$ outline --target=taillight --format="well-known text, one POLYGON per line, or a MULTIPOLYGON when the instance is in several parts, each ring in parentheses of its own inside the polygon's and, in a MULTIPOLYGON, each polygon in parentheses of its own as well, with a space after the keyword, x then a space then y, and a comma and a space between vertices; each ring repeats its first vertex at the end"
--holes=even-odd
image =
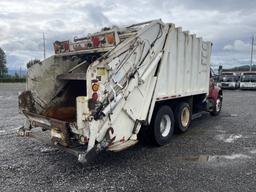
POLYGON ((69 50, 69 41, 64 41, 63 44, 64 50, 67 51, 69 50))
POLYGON ((98 37, 92 37, 93 47, 95 48, 99 47, 100 43, 100 41, 98 37))
POLYGON ((109 44, 113 44, 115 40, 114 37, 114 35, 113 34, 109 34, 107 35, 106 36, 107 41, 109 44))
POLYGON ((92 99, 95 103, 98 99, 98 94, 96 92, 92 94, 92 99))
POLYGON ((91 88, 93 92, 92 97, 92 101, 96 102, 97 101, 99 96, 98 93, 100 87, 99 83, 97 79, 93 79, 95 80, 92 80, 92 83, 91 88))

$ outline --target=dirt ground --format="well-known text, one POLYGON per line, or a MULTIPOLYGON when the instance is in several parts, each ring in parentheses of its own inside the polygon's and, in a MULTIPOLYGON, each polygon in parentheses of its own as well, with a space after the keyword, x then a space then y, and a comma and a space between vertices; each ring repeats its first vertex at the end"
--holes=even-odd
POLYGON ((174 136, 170 144, 162 147, 153 147, 140 143, 134 147, 125 151, 117 153, 106 152, 101 154, 94 163, 87 165, 80 164, 75 157, 67 153, 48 146, 30 138, 17 137, 15 133, 18 126, 22 125, 23 117, 18 113, 17 102, 17 93, 25 88, 25 84, 0 84, 0 191, 116 191, 194 191, 198 192, 213 191, 256 191, 256 95, 256 91, 224 90, 223 112, 217 117, 206 115, 193 121, 190 129, 187 133, 174 136))

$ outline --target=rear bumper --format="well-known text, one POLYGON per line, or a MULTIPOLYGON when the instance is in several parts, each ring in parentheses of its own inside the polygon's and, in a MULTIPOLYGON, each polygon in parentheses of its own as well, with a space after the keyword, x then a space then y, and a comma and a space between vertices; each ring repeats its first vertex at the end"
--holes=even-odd
POLYGON ((235 89, 239 88, 239 85, 238 84, 230 83, 219 83, 220 87, 224 89, 235 89))
POLYGON ((23 112, 24 114, 30 122, 31 126, 33 126, 29 128, 30 129, 22 127, 18 130, 18 135, 21 136, 34 138, 48 145, 52 145, 77 157, 79 162, 83 163, 87 163, 93 161, 98 154, 112 144, 115 138, 110 139, 110 134, 113 133, 112 127, 108 129, 105 136, 102 141, 96 144, 88 150, 88 144, 80 144, 72 135, 70 130, 70 126, 73 126, 72 123, 61 121, 56 119, 50 118, 44 116, 29 112, 23 112), (52 136, 49 132, 54 129, 60 131, 61 135, 64 137, 60 139, 52 136), (32 129, 32 127, 40 127, 47 131, 44 131, 32 129), (44 133, 48 132, 48 135, 44 133))
POLYGON ((44 116, 29 112, 25 111, 23 111, 24 114, 27 118, 30 123, 30 129, 29 129, 22 127, 18 130, 18 135, 21 136, 30 137, 48 145, 51 145, 69 153, 76 156, 80 162, 87 162, 89 158, 86 155, 87 147, 85 144, 83 147, 79 146, 79 147, 71 144, 70 139, 70 126, 68 122, 62 121, 56 119, 50 118, 44 116), (56 129, 56 128, 60 130, 63 136, 63 140, 61 139, 57 140, 51 137, 51 134, 49 133, 52 128, 56 129), (36 130, 32 129, 35 127, 39 127, 45 130, 47 130, 43 132, 43 131, 36 130))
POLYGON ((58 143, 53 143, 49 136, 47 138, 42 132, 38 131, 33 131, 24 129, 24 127, 23 127, 18 130, 18 135, 21 136, 26 137, 30 137, 40 141, 45 144, 53 146, 68 153, 73 155, 77 157, 79 162, 84 163, 88 163, 93 161, 99 153, 107 147, 112 141, 107 139, 107 137, 101 142, 96 145, 89 151, 87 151, 87 146, 83 146, 79 145, 75 146, 76 145, 71 145, 68 147, 63 146, 58 143))
POLYGON ((55 119, 46 117, 44 116, 29 112, 23 111, 24 115, 26 116, 30 123, 31 129, 33 128, 31 127, 40 127, 44 129, 45 130, 50 130, 54 129, 61 133, 61 138, 50 137, 52 141, 52 143, 57 143, 66 147, 70 145, 70 134, 71 136, 70 127, 70 123, 68 122, 55 119))
POLYGON ((49 145, 54 146, 69 153, 74 155, 77 156, 81 153, 83 153, 83 151, 79 151, 78 149, 65 147, 57 143, 56 144, 52 143, 51 138, 50 140, 50 136, 48 137, 47 137, 43 134, 38 131, 33 131, 27 130, 20 128, 22 129, 18 130, 18 135, 20 136, 24 136, 33 138, 45 144, 49 145))
POLYGON ((240 87, 234 86, 223 86, 222 84, 221 88, 224 89, 236 89, 240 87))

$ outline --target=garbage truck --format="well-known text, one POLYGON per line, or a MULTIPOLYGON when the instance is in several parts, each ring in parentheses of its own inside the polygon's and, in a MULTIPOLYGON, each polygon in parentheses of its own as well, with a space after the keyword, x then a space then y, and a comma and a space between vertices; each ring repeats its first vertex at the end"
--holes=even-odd
POLYGON ((91 162, 101 151, 105 150, 117 152, 132 146, 138 142, 138 134, 142 131, 147 131, 150 141, 159 146, 167 144, 174 133, 184 133, 190 128, 191 120, 203 112, 208 112, 212 115, 217 115, 221 112, 223 96, 222 91, 211 79, 210 66, 212 43, 204 41, 195 35, 185 31, 171 23, 163 23, 160 19, 126 26, 104 28, 100 31, 84 37, 76 37, 71 41, 54 41, 54 48, 55 54, 48 58, 31 66, 28 70, 26 90, 19 94, 19 109, 26 119, 24 125, 19 128, 18 135, 28 137, 33 137, 58 147, 76 156, 80 162, 91 162))

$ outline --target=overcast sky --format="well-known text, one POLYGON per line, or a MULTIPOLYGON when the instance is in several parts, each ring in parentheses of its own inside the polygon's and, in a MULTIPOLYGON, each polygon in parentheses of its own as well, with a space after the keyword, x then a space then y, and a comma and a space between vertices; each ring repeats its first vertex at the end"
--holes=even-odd
MULTIPOLYGON (((47 47, 47 56, 53 55, 52 43, 57 40, 73 39, 74 36, 85 36, 87 33, 94 32, 105 26, 122 25, 160 18, 164 21, 174 23, 184 29, 203 37, 206 40, 213 41, 212 63, 216 65, 222 64, 226 67, 249 64, 250 60, 251 38, 253 34, 256 34, 256 0, 169 0, 76 0, 0 0, 0 47, 3 48, 7 55, 7 60, 9 69, 17 69, 21 66, 25 68, 25 63, 31 59, 35 58, 42 59, 43 53, 42 33, 45 31, 47 47)), ((256 50, 255 52, 255 62, 256 60, 256 50)))

